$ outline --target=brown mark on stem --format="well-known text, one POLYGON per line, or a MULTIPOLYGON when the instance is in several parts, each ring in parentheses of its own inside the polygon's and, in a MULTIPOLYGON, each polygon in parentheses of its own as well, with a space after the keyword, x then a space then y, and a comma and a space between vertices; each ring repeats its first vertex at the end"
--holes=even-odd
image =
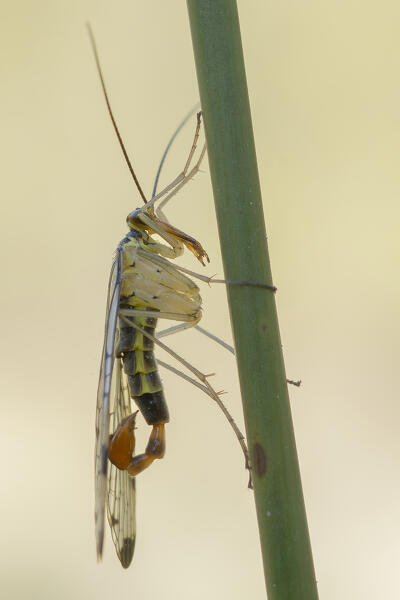
POLYGON ((253 467, 256 474, 260 477, 264 476, 267 470, 267 459, 266 454, 261 444, 255 443, 253 447, 253 467))

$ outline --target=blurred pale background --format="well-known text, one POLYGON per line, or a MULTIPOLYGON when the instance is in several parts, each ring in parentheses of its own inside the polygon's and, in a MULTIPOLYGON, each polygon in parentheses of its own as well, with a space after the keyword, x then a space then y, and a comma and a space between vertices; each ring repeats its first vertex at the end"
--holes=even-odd
MULTIPOLYGON (((2 392, 1 445, 2 467, 0 557, 0 597, 10 599, 180 599, 265 597, 253 498, 247 488, 240 450, 227 424, 209 399, 188 384, 167 373, 163 376, 171 413, 167 456, 138 480, 138 538, 133 566, 123 572, 107 531, 104 563, 96 564, 93 525, 93 458, 95 397, 102 340, 107 279, 113 250, 125 233, 125 215, 140 203, 109 122, 84 24, 89 19, 94 28, 112 103, 131 158, 146 192, 150 192, 159 157, 174 127, 198 98, 187 13, 184 2, 26 1, 1 3, 1 241, 2 245, 1 344, 2 392)), ((288 377, 303 379, 303 386, 290 392, 312 543, 321 599, 399 599, 399 376, 399 196, 400 104, 398 27, 400 12, 399 2, 324 2, 312 0, 300 3, 238 2, 274 279, 288 377)), ((213 261, 207 272, 222 274, 207 161, 202 171, 169 208, 172 222, 201 240, 213 261)), ((205 372, 216 371, 215 388, 227 390, 226 401, 239 423, 243 421, 233 358, 194 331, 173 338, 171 345, 205 372)), ((223 289, 204 289, 204 325, 229 341, 229 322, 223 289)), ((181 170, 193 130, 192 122, 174 146, 163 178, 165 182, 181 170)), ((149 431, 141 421, 138 445, 143 448, 149 431)), ((182 263, 198 270, 190 255, 182 263)))

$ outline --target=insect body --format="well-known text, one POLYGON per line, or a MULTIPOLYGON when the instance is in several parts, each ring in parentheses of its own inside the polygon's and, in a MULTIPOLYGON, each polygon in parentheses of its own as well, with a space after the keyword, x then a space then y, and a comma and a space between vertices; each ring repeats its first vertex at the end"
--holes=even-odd
MULTIPOLYGON (((110 444, 109 458, 118 468, 127 469, 129 475, 135 476, 152 463, 155 458, 162 458, 165 450, 165 439, 164 424, 169 421, 169 415, 153 351, 154 341, 136 328, 138 327, 153 336, 158 317, 185 322, 189 325, 195 325, 201 318, 201 299, 198 286, 164 257, 168 256, 174 258, 182 253, 184 248, 182 240, 190 243, 200 261, 207 255, 199 243, 155 216, 153 209, 143 211, 139 209, 128 216, 127 221, 131 231, 120 244, 117 251, 121 256, 121 288, 119 306, 118 343, 115 351, 116 359, 122 359, 124 371, 127 377, 129 391, 145 419, 153 428, 145 453, 132 457, 132 451, 128 443, 126 456, 120 456, 122 448, 121 434, 130 428, 130 419, 114 435, 110 444), (150 235, 156 232, 167 241, 168 245, 154 240, 150 235)), ((124 439, 129 439, 129 435, 124 434, 124 439)))
MULTIPOLYGON (((96 521, 98 553, 101 557, 104 532, 105 497, 108 493, 107 511, 116 550, 123 566, 128 566, 133 555, 135 534, 134 505, 135 484, 133 478, 158 458, 163 458, 165 450, 165 425, 170 419, 153 351, 154 345, 153 339, 158 317, 181 322, 180 328, 196 325, 201 317, 201 299, 198 286, 169 260, 182 255, 185 246, 190 249, 202 264, 209 259, 201 244, 193 238, 172 226, 161 212, 162 218, 155 213, 153 201, 129 214, 127 220, 130 231, 118 246, 114 260, 110 279, 105 338, 99 384, 97 410, 96 479, 96 521), (132 415, 130 397, 134 400, 152 431, 145 452, 134 456, 134 426, 136 413, 132 415), (163 241, 154 240, 153 234, 158 234, 163 241)), ((175 186, 166 188, 173 195, 175 186)), ((195 140, 200 125, 199 115, 195 140)), ((165 189, 156 198, 166 195, 165 189)), ((184 174, 177 185, 186 178, 184 174)), ((193 169, 198 170, 199 161, 193 169)))
MULTIPOLYGON (((130 231, 117 247, 109 281, 104 342, 98 388, 96 417, 95 480, 95 513, 97 556, 102 557, 106 505, 108 519, 117 553, 123 566, 128 567, 133 557, 136 533, 135 512, 135 476, 150 465, 157 458, 163 458, 165 450, 165 425, 170 419, 153 351, 155 329, 158 318, 169 319, 180 322, 175 331, 196 325, 201 317, 201 299, 197 285, 169 261, 183 254, 185 245, 203 264, 209 258, 199 242, 170 224, 161 209, 161 204, 156 211, 153 204, 162 198, 164 204, 195 175, 205 154, 205 145, 197 162, 189 172, 200 131, 200 112, 191 150, 182 173, 169 185, 148 202, 141 188, 127 154, 111 109, 92 32, 88 24, 88 29, 100 79, 109 113, 123 153, 138 190, 145 204, 128 215, 127 222, 130 231), (148 443, 144 453, 134 456, 135 442, 134 432, 136 413, 132 413, 131 398, 135 401, 146 421, 152 428, 148 443), (155 240, 153 234, 158 234, 162 242, 155 240)), ((219 398, 206 381, 204 386, 199 384, 223 407, 219 398)), ((185 362, 199 379, 203 375, 185 362)))

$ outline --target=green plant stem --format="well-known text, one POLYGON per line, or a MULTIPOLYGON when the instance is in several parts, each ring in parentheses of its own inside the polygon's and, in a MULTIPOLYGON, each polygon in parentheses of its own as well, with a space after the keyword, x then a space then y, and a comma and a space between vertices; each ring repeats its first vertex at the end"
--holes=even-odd
MULTIPOLYGON (((268 596, 269 600, 314 600, 318 598, 287 387, 274 294, 266 289, 229 285, 228 295, 243 402, 248 443, 253 468, 254 490, 268 596)), ((225 275, 227 280, 247 280, 272 283, 250 111, 236 3, 232 0, 187 0, 204 123, 225 275)))

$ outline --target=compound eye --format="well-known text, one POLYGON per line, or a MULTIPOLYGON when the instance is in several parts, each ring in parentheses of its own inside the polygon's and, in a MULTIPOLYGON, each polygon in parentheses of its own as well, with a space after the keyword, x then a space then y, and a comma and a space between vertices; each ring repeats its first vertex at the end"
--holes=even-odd
POLYGON ((140 208, 138 208, 136 209, 130 213, 128 215, 126 219, 128 225, 140 223, 140 220, 138 216, 140 212, 140 208))
POLYGON ((138 214, 139 213, 141 209, 140 208, 136 208, 136 209, 128 214, 127 219, 136 219, 138 214))

